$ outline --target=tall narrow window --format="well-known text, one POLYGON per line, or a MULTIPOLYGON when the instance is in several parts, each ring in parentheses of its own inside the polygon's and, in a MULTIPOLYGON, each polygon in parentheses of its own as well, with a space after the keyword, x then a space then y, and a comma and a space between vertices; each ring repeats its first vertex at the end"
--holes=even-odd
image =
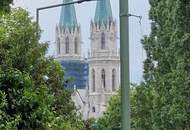
POLYGON ((78 54, 78 40, 79 39, 75 38, 75 54, 78 54))
POLYGON ((103 68, 101 74, 102 83, 102 87, 105 88, 106 88, 106 79, 105 70, 103 68))
POLYGON ((69 52, 69 39, 70 38, 66 37, 65 50, 66 54, 70 53, 69 52))
POLYGON ((112 91, 115 91, 116 89, 116 70, 114 68, 112 71, 112 91))
POLYGON ((58 54, 60 54, 60 49, 61 51, 60 44, 60 38, 58 38, 57 41, 57 46, 58 54))
POLYGON ((101 49, 105 49, 105 34, 104 31, 101 35, 101 49))
POLYGON ((95 92, 95 70, 93 68, 92 73, 92 88, 93 90, 91 91, 95 92))
POLYGON ((92 106, 92 112, 95 112, 96 111, 94 106, 93 108, 92 106))

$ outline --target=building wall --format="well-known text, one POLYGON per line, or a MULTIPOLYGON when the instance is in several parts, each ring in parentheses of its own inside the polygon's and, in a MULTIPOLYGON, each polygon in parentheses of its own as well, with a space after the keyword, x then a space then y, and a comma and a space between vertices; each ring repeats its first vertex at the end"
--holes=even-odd
POLYGON ((103 24, 99 25, 92 22, 91 25, 91 51, 89 54, 89 99, 90 109, 89 107, 90 112, 89 117, 94 117, 96 118, 101 116, 106 109, 107 102, 112 95, 116 94, 116 90, 118 90, 119 86, 120 76, 120 67, 119 69, 120 63, 119 56, 116 39, 117 41, 117 33, 116 24, 113 20, 109 25, 107 24, 108 25, 103 24), (116 89, 112 90, 112 70, 115 69, 115 85, 116 89), (102 70, 106 71, 105 72, 105 87, 104 87, 102 79, 102 70), (103 49, 102 47, 102 33, 104 33, 105 37, 105 41, 104 39, 105 45, 103 49), (94 92, 93 83, 93 69, 95 73, 95 90, 94 92))

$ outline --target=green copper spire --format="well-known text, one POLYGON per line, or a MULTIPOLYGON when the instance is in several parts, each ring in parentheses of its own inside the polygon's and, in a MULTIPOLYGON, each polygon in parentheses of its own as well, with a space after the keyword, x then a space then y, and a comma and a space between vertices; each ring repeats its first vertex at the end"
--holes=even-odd
MULTIPOLYGON (((77 26, 77 21, 75 9, 74 5, 65 5, 67 6, 62 6, 61 11, 60 19, 59 24, 64 27, 67 28, 72 28, 76 26, 77 26)), ((64 3, 71 2, 74 0, 63 0, 64 3)))
POLYGON ((112 14, 111 3, 110 5, 110 0, 99 0, 97 1, 96 10, 95 17, 94 19, 95 23, 100 23, 104 22, 105 24, 113 20, 112 14))

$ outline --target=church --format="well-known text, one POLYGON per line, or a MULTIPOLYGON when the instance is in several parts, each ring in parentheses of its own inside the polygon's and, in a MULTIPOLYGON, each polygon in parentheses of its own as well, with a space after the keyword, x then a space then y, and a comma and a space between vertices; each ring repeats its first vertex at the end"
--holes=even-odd
MULTIPOLYGON (((107 102, 112 95, 116 94, 116 92, 119 88, 120 84, 120 63, 119 50, 117 46, 117 24, 112 15, 112 10, 110 0, 98 0, 96 4, 95 16, 93 20, 89 20, 90 28, 90 39, 91 41, 90 46, 90 50, 88 54, 88 58, 84 59, 81 55, 81 35, 81 29, 80 25, 77 21, 76 13, 74 5, 67 5, 62 7, 61 11, 59 24, 56 25, 56 54, 55 59, 59 61, 63 67, 65 72, 65 77, 66 83, 64 87, 75 90, 74 91, 72 98, 76 105, 80 110, 85 119, 90 118, 97 118, 101 116, 106 109, 107 102)), ((70 2, 73 0, 64 0, 64 2, 70 2)))

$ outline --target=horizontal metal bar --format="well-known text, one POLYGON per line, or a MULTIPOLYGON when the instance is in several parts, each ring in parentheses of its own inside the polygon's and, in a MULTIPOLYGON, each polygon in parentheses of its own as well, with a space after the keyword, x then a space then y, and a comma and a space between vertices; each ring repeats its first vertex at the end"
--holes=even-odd
POLYGON ((142 16, 137 15, 133 14, 128 14, 128 17, 130 17, 130 16, 142 19, 142 16))
POLYGON ((36 9, 39 10, 43 10, 51 8, 63 6, 73 4, 79 4, 85 2, 94 1, 98 1, 96 0, 80 0, 76 1, 70 2, 60 4, 52 5, 39 8, 36 9))

